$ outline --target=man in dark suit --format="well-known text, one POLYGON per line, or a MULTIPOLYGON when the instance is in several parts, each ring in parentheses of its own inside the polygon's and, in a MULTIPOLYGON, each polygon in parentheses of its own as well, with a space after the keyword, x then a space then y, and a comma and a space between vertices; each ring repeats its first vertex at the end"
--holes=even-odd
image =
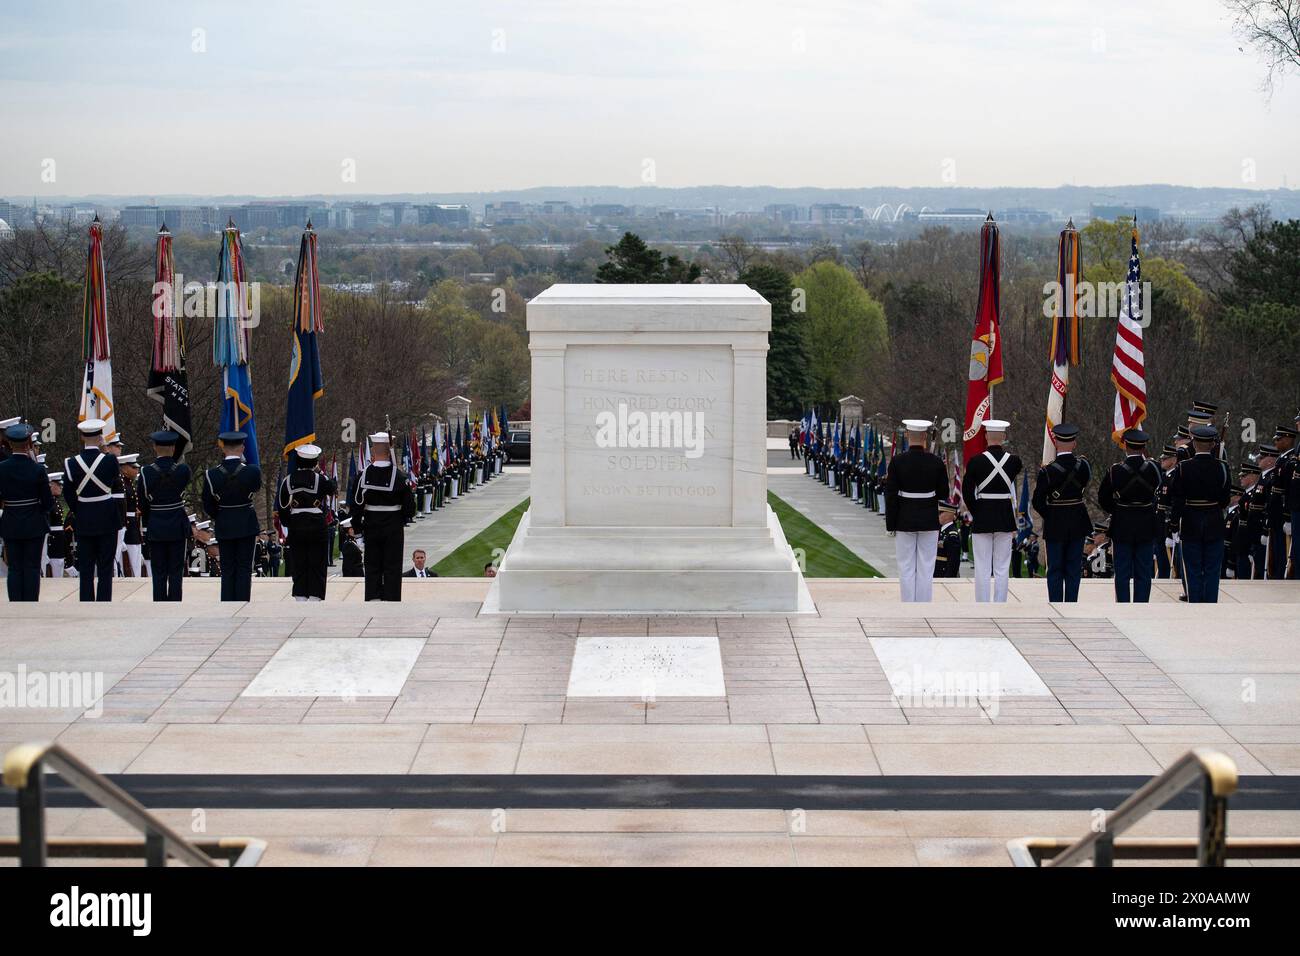
POLYGON ((1084 502, 1084 491, 1091 478, 1091 470, 1087 460, 1075 454, 1079 430, 1077 426, 1063 423, 1051 429, 1056 451, 1056 460, 1040 469, 1033 495, 1033 508, 1043 519, 1043 537, 1047 546, 1047 575, 1049 598, 1052 602, 1077 601, 1082 570, 1084 541, 1091 534, 1093 525, 1084 502))
POLYGON ((956 519, 956 507, 950 500, 944 500, 939 503, 939 518, 940 524, 937 555, 934 576, 938 578, 960 578, 961 540, 961 531, 956 519))
POLYGON ((909 448, 890 459, 886 476, 886 529, 895 535, 895 548, 899 571, 901 601, 907 602, 929 602, 932 598, 933 575, 937 557, 939 524, 938 505, 948 494, 947 469, 940 458, 926 449, 931 421, 910 418, 904 421, 909 448))
POLYGON ((89 419, 78 424, 84 447, 79 454, 65 460, 64 496, 74 518, 80 597, 82 601, 111 601, 119 529, 123 527, 123 486, 118 459, 101 449, 105 421, 89 419))
POLYGON ((1150 436, 1137 428, 1127 430, 1122 436, 1126 458, 1106 471, 1099 487, 1098 501, 1101 508, 1111 516, 1108 536, 1112 543, 1115 577, 1116 602, 1125 603, 1132 602, 1149 603, 1154 569, 1154 553, 1157 537, 1163 545, 1163 533, 1158 508, 1162 479, 1159 467, 1144 455, 1150 436))
POLYGON ((219 444, 223 457, 223 463, 206 471, 202 491, 204 508, 212 522, 212 529, 218 541, 217 549, 221 574, 221 601, 250 601, 254 545, 260 527, 252 496, 261 488, 261 473, 258 467, 246 463, 242 457, 247 434, 237 430, 219 434, 219 444))
POLYGON ((426 569, 426 552, 422 549, 416 549, 412 554, 412 559, 413 567, 404 572, 403 577, 412 578, 424 578, 437 577, 438 575, 430 569, 426 569))
POLYGON ((192 477, 190 466, 175 461, 176 447, 181 439, 178 433, 165 429, 155 432, 150 436, 154 446, 155 461, 144 466, 136 482, 136 497, 140 508, 145 538, 150 548, 150 569, 154 602, 174 602, 182 600, 182 579, 184 575, 190 526, 183 495, 192 477))
POLYGON ((976 601, 1006 603, 1008 592, 1008 576, 1012 549, 1017 526, 1015 510, 1015 481, 1023 466, 1020 458, 1003 449, 1009 422, 989 418, 983 422, 987 440, 987 449, 967 463, 961 494, 973 518, 971 529, 976 601))
POLYGON ((0 520, 0 531, 7 557, 7 592, 10 602, 39 600, 42 548, 49 529, 49 515, 55 506, 50 485, 50 479, 45 467, 37 462, 32 447, 32 428, 23 422, 5 428, 4 436, 10 448, 10 455, 0 462, 0 507, 4 508, 0 520))
POLYGON ((1219 434, 1213 426, 1201 425, 1192 428, 1193 456, 1179 463, 1172 480, 1170 492, 1174 517, 1178 523, 1189 603, 1217 603, 1224 540, 1223 510, 1229 502, 1231 481, 1227 465, 1213 453, 1219 434))

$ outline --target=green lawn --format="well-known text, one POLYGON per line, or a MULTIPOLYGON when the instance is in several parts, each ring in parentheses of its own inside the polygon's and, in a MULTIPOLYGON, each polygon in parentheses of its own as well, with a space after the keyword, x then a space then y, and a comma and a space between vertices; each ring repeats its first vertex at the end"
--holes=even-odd
POLYGON ((804 573, 808 577, 822 578, 851 577, 884 577, 880 572, 860 558, 817 525, 770 491, 767 497, 780 522, 791 548, 803 550, 805 557, 804 573))
POLYGON ((474 537, 464 543, 436 564, 433 569, 441 577, 482 577, 485 564, 497 557, 494 551, 499 548, 503 552, 509 546, 518 524, 529 505, 530 500, 526 499, 516 507, 502 516, 474 537))
MULTIPOLYGON (((769 502, 777 515, 791 548, 802 549, 805 555, 805 574, 810 577, 881 577, 880 572, 859 558, 838 541, 774 494, 769 493, 769 502)), ((505 550, 511 541, 519 522, 530 502, 527 499, 436 564, 433 569, 441 577, 481 577, 486 563, 494 559, 496 549, 505 550)))

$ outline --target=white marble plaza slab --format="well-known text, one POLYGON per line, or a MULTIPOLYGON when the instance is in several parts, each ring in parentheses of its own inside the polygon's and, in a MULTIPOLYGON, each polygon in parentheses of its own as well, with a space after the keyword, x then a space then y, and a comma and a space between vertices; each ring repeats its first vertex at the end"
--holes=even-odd
POLYGON ((871 637, 870 642, 896 696, 905 701, 919 697, 969 697, 984 701, 1005 697, 1051 697, 1051 691, 1010 641, 1002 637, 907 637, 903 638, 871 637))
POLYGON ((397 697, 426 642, 422 639, 402 638, 291 638, 282 646, 242 693, 243 697, 397 697))
POLYGON ((688 697, 726 697, 718 637, 712 635, 651 637, 639 636, 588 636, 577 640, 567 691, 568 697, 627 697, 645 699, 688 697))

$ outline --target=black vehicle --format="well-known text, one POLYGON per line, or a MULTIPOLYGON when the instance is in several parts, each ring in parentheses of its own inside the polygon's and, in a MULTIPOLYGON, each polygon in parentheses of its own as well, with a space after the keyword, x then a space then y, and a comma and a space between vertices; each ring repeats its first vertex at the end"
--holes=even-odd
POLYGON ((527 431, 510 431, 504 446, 507 456, 507 461, 518 462, 530 462, 531 433, 527 431))

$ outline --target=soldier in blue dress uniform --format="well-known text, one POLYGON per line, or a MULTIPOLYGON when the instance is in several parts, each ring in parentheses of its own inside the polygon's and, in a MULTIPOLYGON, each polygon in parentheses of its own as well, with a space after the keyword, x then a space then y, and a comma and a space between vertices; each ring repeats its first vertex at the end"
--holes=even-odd
POLYGON ((35 460, 32 448, 32 428, 23 422, 5 428, 4 435, 10 447, 10 455, 0 462, 0 502, 4 510, 0 517, 0 535, 3 539, 7 558, 7 591, 10 602, 39 600, 42 550, 48 528, 48 516, 54 505, 47 470, 35 460))
POLYGON ((1157 465, 1144 455, 1150 436, 1144 431, 1133 427, 1122 434, 1126 459, 1111 466, 1103 476, 1098 493, 1099 506, 1111 516, 1108 536, 1112 543, 1116 599, 1118 603, 1134 602, 1146 604, 1150 600, 1156 540, 1163 546, 1164 530, 1159 512, 1159 506, 1163 475, 1157 465))
POLYGON ((211 520, 214 534, 218 541, 217 549, 221 574, 221 601, 250 601, 255 540, 260 528, 252 496, 261 488, 262 478, 260 469, 243 461, 243 452, 247 436, 245 432, 227 431, 218 436, 224 462, 206 471, 202 491, 204 509, 211 520))
POLYGON ((150 550, 150 568, 154 601, 180 601, 182 597, 182 580, 185 568, 187 539, 191 531, 183 494, 193 476, 189 465, 175 461, 176 447, 180 440, 179 433, 164 429, 150 435, 154 446, 155 461, 142 468, 135 489, 144 527, 144 535, 150 550))
POLYGON ((1178 522, 1189 603, 1217 603, 1225 531, 1223 513, 1229 501, 1231 480, 1228 467, 1214 454, 1219 434, 1213 426, 1200 425, 1191 429, 1193 444, 1193 456, 1179 463, 1172 480, 1170 491, 1174 518, 1178 522))
POLYGON ((1092 532, 1093 524, 1084 501, 1084 491, 1091 478, 1090 466, 1086 459, 1075 454, 1079 429, 1076 425, 1062 423, 1051 429, 1057 453, 1055 460, 1039 470, 1033 496, 1033 508, 1043 519, 1043 537, 1047 545, 1048 582, 1049 600, 1053 602, 1077 601, 1082 571, 1084 541, 1092 532))
POLYGON ((73 515, 81 601, 111 601, 114 566, 117 554, 118 532, 123 526, 122 502, 124 493, 118 458, 102 450, 103 433, 106 423, 97 419, 89 419, 78 424, 84 446, 79 454, 64 460, 64 497, 73 515))

